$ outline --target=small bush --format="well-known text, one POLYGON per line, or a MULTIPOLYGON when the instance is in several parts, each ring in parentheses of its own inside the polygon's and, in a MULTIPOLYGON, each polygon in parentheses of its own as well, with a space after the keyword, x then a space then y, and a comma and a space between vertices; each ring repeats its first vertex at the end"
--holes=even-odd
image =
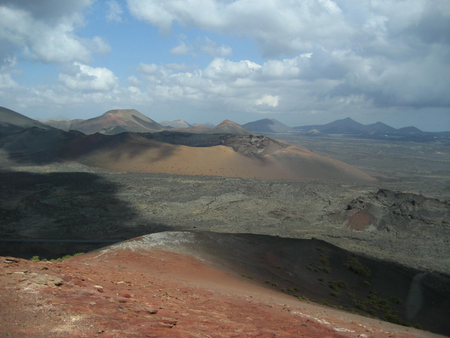
POLYGON ((332 291, 334 292, 330 293, 330 295, 336 297, 337 299, 340 295, 340 291, 332 291))
POLYGON ((330 265, 330 263, 327 255, 323 254, 321 254, 320 260, 324 266, 329 267, 330 265))
POLYGON ((357 258, 352 256, 353 257, 349 257, 348 261, 344 264, 344 266, 353 272, 357 274, 362 276, 367 277, 371 276, 371 270, 367 267, 361 264, 357 258))

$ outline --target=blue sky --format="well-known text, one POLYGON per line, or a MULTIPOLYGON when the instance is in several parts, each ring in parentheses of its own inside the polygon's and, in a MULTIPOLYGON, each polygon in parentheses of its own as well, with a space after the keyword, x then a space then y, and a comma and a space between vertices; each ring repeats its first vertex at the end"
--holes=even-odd
POLYGON ((58 116, 70 118, 91 118, 115 108, 134 108, 156 121, 182 119, 191 123, 210 122, 216 124, 227 118, 241 124, 269 117, 291 126, 326 123, 349 116, 364 124, 380 121, 396 127, 413 125, 428 131, 450 130, 450 0, 371 0, 284 0, 112 0, 106 1, 84 0, 0 0, 0 104, 32 118, 46 119, 58 116))

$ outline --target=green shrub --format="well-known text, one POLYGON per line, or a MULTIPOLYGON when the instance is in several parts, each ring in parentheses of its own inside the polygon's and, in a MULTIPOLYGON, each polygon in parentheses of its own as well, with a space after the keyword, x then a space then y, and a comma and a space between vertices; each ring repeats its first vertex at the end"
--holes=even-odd
POLYGON ((344 263, 344 266, 353 272, 357 274, 362 276, 367 277, 371 276, 371 270, 367 267, 361 264, 357 258, 353 256, 352 256, 350 257, 349 257, 348 261, 344 263))
POLYGON ((327 255, 323 254, 321 254, 320 260, 324 266, 329 267, 330 265, 330 263, 327 255))

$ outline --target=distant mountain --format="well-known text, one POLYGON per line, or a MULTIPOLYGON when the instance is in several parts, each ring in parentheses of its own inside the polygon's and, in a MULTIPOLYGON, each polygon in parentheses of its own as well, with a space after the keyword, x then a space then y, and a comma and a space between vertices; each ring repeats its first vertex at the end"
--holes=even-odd
POLYGON ((380 122, 372 124, 366 125, 357 122, 350 118, 346 118, 322 125, 312 125, 293 127, 296 131, 308 136, 312 133, 318 136, 318 132, 324 134, 342 134, 353 137, 369 139, 392 140, 424 142, 443 140, 450 141, 450 132, 424 132, 415 127, 406 127, 397 129, 380 122))
POLYGON ((417 128, 412 126, 407 126, 409 127, 404 127, 397 129, 397 132, 403 134, 423 134, 424 132, 417 128))
POLYGON ((72 120, 64 119, 66 120, 58 119, 49 119, 51 120, 46 120, 44 123, 53 127, 56 128, 66 131, 72 130, 76 130, 76 126, 80 124, 82 122, 86 120, 82 119, 76 119, 72 120))
POLYGON ((36 127, 47 130, 54 129, 53 127, 27 117, 14 111, 4 107, 0 107, 0 135, 10 134, 12 133, 19 132, 27 128, 36 127))
POLYGON ((368 132, 388 133, 391 133, 396 131, 396 129, 381 122, 376 122, 378 123, 370 124, 365 126, 365 131, 368 132))
POLYGON ((164 130, 166 128, 134 109, 117 109, 115 110, 111 110, 98 117, 85 120, 73 123, 70 127, 70 129, 80 131, 86 134, 91 134, 99 132, 99 133, 111 135, 126 132, 152 132, 164 130))
POLYGON ((209 130, 208 133, 226 133, 244 135, 248 135, 253 133, 251 131, 236 123, 232 121, 228 120, 225 120, 215 127, 209 130))
POLYGON ((173 121, 163 121, 159 124, 167 128, 185 128, 192 127, 192 125, 187 122, 183 120, 177 120, 173 121))
POLYGON ((214 124, 207 122, 205 123, 194 123, 191 125, 195 127, 199 126, 203 126, 209 128, 214 128, 215 126, 214 124))
POLYGON ((321 125, 311 125, 295 127, 293 128, 297 131, 306 131, 317 130, 320 132, 328 134, 350 134, 377 133, 394 133, 398 131, 398 130, 385 124, 381 122, 373 123, 375 124, 364 125, 348 117, 348 118, 337 120, 333 122, 327 124, 321 125))
POLYGON ((286 133, 295 132, 295 129, 287 126, 280 122, 274 119, 267 118, 256 121, 247 123, 243 125, 243 127, 255 133, 286 133))
MULTIPOLYGON (((227 119, 209 132, 196 134, 192 133, 166 130, 154 133, 141 133, 125 132, 108 136, 99 132, 87 135, 79 131, 72 130, 68 132, 45 125, 4 108, 0 113, 0 125, 20 131, 0 135, 0 156, 8 155, 6 160, 15 163, 47 164, 57 162, 78 162, 88 166, 97 167, 113 171, 163 173, 186 175, 201 175, 269 179, 319 179, 352 182, 369 182, 374 180, 371 176, 345 163, 316 154, 306 149, 261 135, 246 134, 240 136, 235 133, 248 133, 243 127, 227 119)), ((93 125, 107 126, 104 121, 119 121, 124 129, 123 121, 130 123, 134 120, 147 127, 154 125, 140 117, 136 111, 116 111, 108 112, 95 119, 93 125)))
POLYGON ((300 131, 309 131, 315 129, 323 133, 334 134, 351 134, 360 133, 365 131, 365 127, 363 124, 359 123, 348 117, 348 118, 337 120, 333 122, 323 125, 313 125, 297 127, 293 129, 300 131))
POLYGON ((211 128, 204 125, 199 125, 182 128, 178 128, 170 129, 172 131, 185 133, 204 134, 229 134, 248 135, 253 133, 242 126, 232 121, 228 120, 223 120, 220 124, 216 126, 211 128))

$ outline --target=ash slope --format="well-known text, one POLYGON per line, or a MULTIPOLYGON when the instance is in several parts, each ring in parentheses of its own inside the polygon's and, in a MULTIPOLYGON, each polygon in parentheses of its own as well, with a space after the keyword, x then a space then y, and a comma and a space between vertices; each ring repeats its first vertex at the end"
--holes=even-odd
POLYGON ((95 135, 76 138, 69 146, 66 159, 76 160, 81 163, 113 171, 126 172, 142 172, 190 175, 202 175, 268 179, 286 179, 333 180, 347 182, 367 182, 375 180, 361 171, 342 162, 315 154, 309 150, 271 139, 265 136, 222 134, 199 135, 164 132, 163 134, 121 134, 114 137, 95 135))
POLYGON ((249 234, 235 234, 183 231, 185 232, 166 232, 143 236, 100 250, 101 255, 108 254, 120 255, 124 250, 133 250, 145 255, 146 251, 157 249, 193 256, 219 269, 250 279, 254 282, 291 295, 295 297, 306 297, 317 302, 325 302, 364 314, 369 314, 399 324, 406 325, 414 323, 434 332, 442 334, 450 334, 450 326, 447 319, 450 314, 450 279, 441 275, 405 268, 397 265, 358 256, 322 241, 295 239, 249 234))

